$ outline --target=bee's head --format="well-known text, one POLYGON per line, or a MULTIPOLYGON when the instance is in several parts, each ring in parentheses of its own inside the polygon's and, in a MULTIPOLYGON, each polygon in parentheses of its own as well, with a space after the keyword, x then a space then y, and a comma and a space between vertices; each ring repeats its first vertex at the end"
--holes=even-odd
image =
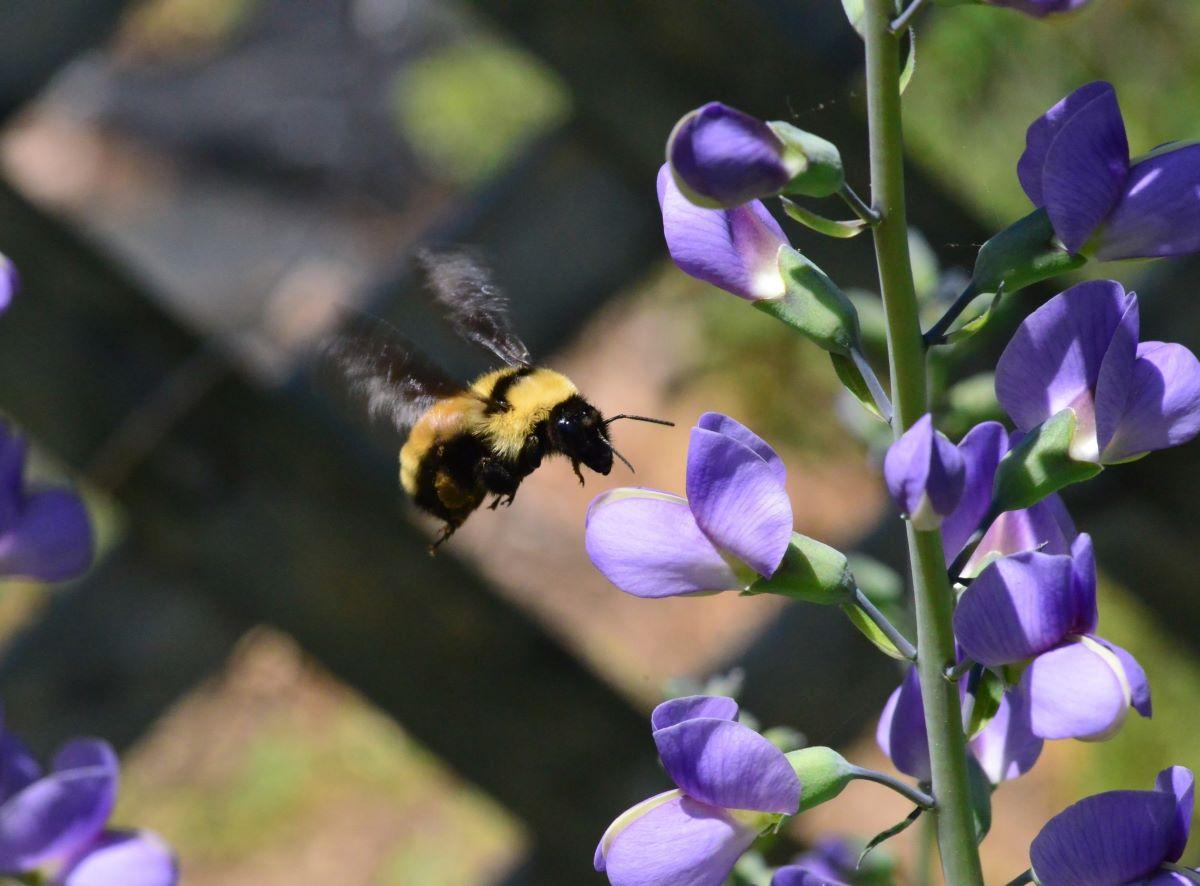
POLYGON ((608 439, 607 428, 599 411, 580 396, 574 395, 554 407, 550 413, 547 431, 551 447, 571 459, 582 463, 592 470, 602 475, 609 474, 613 465, 614 451, 608 439))

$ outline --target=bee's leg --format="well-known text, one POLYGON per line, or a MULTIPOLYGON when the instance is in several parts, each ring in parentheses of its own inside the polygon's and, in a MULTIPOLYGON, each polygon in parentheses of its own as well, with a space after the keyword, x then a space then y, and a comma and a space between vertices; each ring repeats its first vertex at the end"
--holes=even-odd
POLYGON ((480 460, 477 470, 478 479, 485 489, 496 496, 489 508, 495 510, 501 503, 509 507, 515 498, 515 494, 520 484, 522 477, 503 461, 492 457, 486 457, 480 460))
POLYGON ((445 542, 454 534, 459 525, 447 522, 440 531, 437 538, 430 544, 427 550, 430 556, 436 556, 438 547, 445 542))
POLYGON ((585 479, 580 469, 581 461, 573 459, 572 462, 572 467, 575 474, 579 480, 581 486, 585 486, 585 479))

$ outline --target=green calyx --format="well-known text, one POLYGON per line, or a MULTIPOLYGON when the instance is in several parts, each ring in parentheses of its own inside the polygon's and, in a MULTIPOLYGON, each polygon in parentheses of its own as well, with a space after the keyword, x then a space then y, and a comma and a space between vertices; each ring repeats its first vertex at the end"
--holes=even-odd
POLYGON ((825 197, 837 193, 844 184, 844 172, 839 150, 834 144, 820 137, 782 121, 771 121, 766 124, 781 141, 784 147, 782 157, 785 167, 793 171, 792 178, 784 188, 782 193, 812 197, 825 197))
POLYGON ((750 594, 771 593, 806 602, 827 605, 845 604, 853 599, 856 583, 843 553, 821 542, 794 532, 791 541, 780 565, 771 577, 759 579, 747 589, 750 594))
POLYGON ((1045 209, 1039 209, 1014 223, 988 240, 979 251, 972 279, 975 289, 980 292, 997 292, 1002 288, 1004 292, 1011 293, 1035 283, 1080 267, 1088 261, 1084 255, 1070 253, 1056 242, 1054 230, 1045 209))
POLYGON ((1032 506, 1049 495, 1067 486, 1090 479, 1100 473, 1102 469, 1098 463, 1077 460, 1071 456, 1071 446, 1076 430, 1077 419, 1074 410, 1066 408, 1048 419, 1032 431, 1011 451, 1003 458, 997 469, 993 493, 994 506, 999 511, 1018 510, 1032 506))
POLYGON ((784 281, 785 290, 782 297, 753 301, 755 307, 775 317, 800 332, 824 350, 845 356, 858 346, 859 330, 857 313, 851 301, 823 271, 798 251, 783 244, 778 251, 778 266, 784 281))
POLYGON ((838 753, 829 747, 817 746, 793 751, 785 755, 802 784, 799 812, 804 812, 837 797, 855 776, 855 768, 838 753))

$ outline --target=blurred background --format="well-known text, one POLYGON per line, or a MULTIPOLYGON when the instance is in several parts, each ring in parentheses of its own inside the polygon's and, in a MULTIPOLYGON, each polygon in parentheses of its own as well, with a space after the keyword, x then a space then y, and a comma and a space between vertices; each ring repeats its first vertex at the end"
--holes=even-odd
MULTIPOLYGON (((713 98, 815 131, 841 145, 851 183, 866 192, 861 49, 836 0, 576 0, 7 0, 0 8, 0 248, 21 268, 26 291, 0 324, 0 408, 35 441, 42 475, 67 477, 85 492, 102 537, 102 556, 86 578, 56 590, 10 584, 0 598, 0 689, 9 725, 45 753, 70 734, 102 734, 120 747, 125 765, 117 821, 157 829, 180 851, 184 884, 571 884, 597 882, 591 850, 612 816, 668 783, 656 764, 645 714, 666 692, 740 673, 743 705, 764 727, 785 724, 868 765, 887 766, 873 743, 874 720, 900 673, 834 612, 733 595, 651 602, 621 595, 592 570, 582 547, 584 509, 594 493, 631 479, 616 472, 580 488, 563 462, 535 473, 509 512, 477 514, 435 560, 424 552, 434 527, 405 503, 396 483, 396 438, 349 412, 312 377, 312 345, 348 303, 388 317, 464 377, 488 364, 429 320, 407 259, 421 242, 478 245, 513 298, 515 323, 540 359, 568 373, 600 409, 664 416, 678 428, 622 425, 618 437, 642 484, 680 491, 688 427, 702 410, 723 410, 753 426, 786 456, 798 530, 874 558, 878 594, 904 602, 886 567, 903 568, 903 549, 870 452, 878 433, 842 401, 827 359, 764 315, 681 274, 666 260, 653 184, 667 133, 682 112, 713 98)), ((1135 155, 1167 140, 1200 137, 1200 4, 1097 0, 1083 16, 1043 24, 1006 11, 958 7, 927 16, 919 33, 917 75, 905 99, 912 205, 922 283, 931 311, 989 233, 1028 211, 1014 172, 1028 122, 1068 91, 1095 77, 1116 83, 1135 155)), ((1111 471, 1065 497, 1081 529, 1094 533, 1104 577, 1101 632, 1143 661, 1155 692, 1155 714, 1106 744, 1052 743, 1031 775, 1000 788, 984 856, 988 882, 1005 882, 1025 868, 1028 842, 1048 817, 1088 791, 1147 787, 1165 764, 1200 766, 1200 448, 1194 445, 1111 471)), ((1089 269, 1140 289, 1145 336, 1200 345, 1196 260, 1089 269)), ((938 363, 949 424, 990 416, 985 372, 1019 317, 1056 290, 1024 291, 971 347, 938 363)), ((909 811, 885 790, 862 783, 800 820, 771 851, 780 861, 824 834, 874 835, 909 811)), ((869 306, 874 267, 869 242, 827 242, 793 225, 792 240, 869 306)), ((904 882, 915 882, 921 830, 889 843, 904 882)))

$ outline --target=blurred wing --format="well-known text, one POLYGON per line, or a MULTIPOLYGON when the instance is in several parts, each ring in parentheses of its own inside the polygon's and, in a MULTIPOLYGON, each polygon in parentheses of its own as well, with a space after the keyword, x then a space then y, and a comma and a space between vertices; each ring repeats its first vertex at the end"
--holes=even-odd
POLYGON ((467 251, 436 251, 425 249, 416 254, 417 262, 427 278, 432 295, 457 335, 488 349, 510 366, 525 366, 531 364, 531 357, 526 346, 512 328, 508 314, 508 301, 485 267, 467 251))
POLYGON ((356 319, 349 328, 332 339, 323 350, 326 360, 338 369, 353 396, 364 404, 372 418, 384 416, 401 431, 406 431, 436 402, 447 397, 471 393, 461 384, 453 380, 390 326, 379 320, 356 319))

